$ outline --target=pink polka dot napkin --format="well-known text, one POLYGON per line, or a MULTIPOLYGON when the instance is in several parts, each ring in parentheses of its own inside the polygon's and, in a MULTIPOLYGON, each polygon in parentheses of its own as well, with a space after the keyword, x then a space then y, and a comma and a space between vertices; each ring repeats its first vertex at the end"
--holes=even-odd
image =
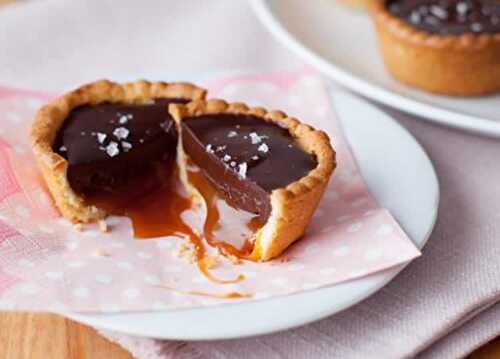
POLYGON ((111 230, 102 234, 96 226, 87 226, 83 232, 76 231, 55 209, 37 170, 27 142, 27 135, 33 113, 50 97, 43 94, 0 87, 0 309, 109 312, 170 309, 224 304, 236 301, 184 294, 159 287, 164 284, 183 292, 195 291, 218 294, 232 292, 251 293, 253 298, 237 300, 258 300, 331 285, 377 272, 411 260, 420 253, 387 211, 379 206, 368 192, 356 166, 349 147, 339 127, 326 90, 319 78, 310 72, 236 75, 205 82, 211 96, 281 110, 329 133, 338 154, 338 166, 322 201, 303 238, 286 252, 288 261, 275 261, 259 264, 248 262, 237 265, 224 261, 212 271, 218 278, 233 278, 242 273, 247 278, 238 284, 220 285, 206 280, 194 265, 175 255, 178 238, 170 237, 138 241, 133 239, 128 218, 112 217, 107 221, 111 230))

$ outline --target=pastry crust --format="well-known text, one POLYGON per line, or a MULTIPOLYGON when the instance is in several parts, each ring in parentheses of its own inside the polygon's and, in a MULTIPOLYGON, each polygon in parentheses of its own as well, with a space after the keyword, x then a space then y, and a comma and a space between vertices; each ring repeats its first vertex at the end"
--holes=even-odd
POLYGON ((435 93, 456 96, 476 96, 490 94, 500 91, 500 33, 491 34, 487 33, 477 34, 468 33, 461 35, 439 35, 420 30, 391 14, 388 10, 383 0, 374 0, 370 8, 378 35, 379 45, 386 67, 394 78, 408 85, 427 91, 435 93))
MULTIPOLYGON (((209 114, 228 113, 253 115, 286 128, 295 139, 298 145, 306 152, 315 155, 318 165, 308 175, 282 188, 271 191, 270 198, 272 210, 267 222, 256 234, 253 251, 250 259, 258 261, 265 261, 278 256, 295 241, 302 236, 323 194, 332 173, 336 165, 335 158, 335 152, 331 146, 329 138, 324 132, 316 130, 310 126, 304 124, 280 111, 268 111, 262 108, 250 108, 241 103, 228 103, 222 100, 213 100, 206 101, 198 100, 185 105, 173 104, 169 106, 171 113, 178 125, 178 132, 182 134, 181 122, 186 118, 209 114)), ((186 166, 181 142, 179 142, 178 155, 178 162, 181 173, 181 177, 185 183, 189 187, 186 174, 182 174, 186 166)))
POLYGON ((58 132, 68 115, 74 108, 84 105, 95 105, 105 102, 133 104, 146 103, 154 98, 168 97, 173 98, 183 98, 195 100, 204 98, 206 91, 193 85, 185 83, 170 83, 158 82, 152 83, 142 80, 130 83, 120 84, 105 80, 101 80, 83 86, 52 101, 40 109, 36 115, 31 128, 30 139, 32 148, 39 168, 57 207, 63 216, 74 223, 86 223, 101 220, 106 216, 106 212, 94 206, 87 205, 84 199, 72 190, 67 179, 66 173, 68 165, 67 160, 53 151, 52 147, 58 132))

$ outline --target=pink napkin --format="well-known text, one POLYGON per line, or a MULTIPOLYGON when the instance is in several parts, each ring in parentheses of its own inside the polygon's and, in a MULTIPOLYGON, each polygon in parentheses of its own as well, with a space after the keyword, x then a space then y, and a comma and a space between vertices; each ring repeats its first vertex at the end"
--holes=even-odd
MULTIPOLYGON (((180 238, 162 237, 151 240, 134 241, 130 220, 124 217, 111 217, 106 220, 111 229, 104 235, 96 225, 87 225, 83 231, 78 231, 57 213, 36 168, 27 140, 34 109, 49 97, 0 87, 0 135, 0 224, 0 269, 5 269, 0 281, 9 282, 0 293, 0 307, 19 310, 48 310, 90 312, 110 312, 171 309, 215 305, 268 298, 330 285, 380 271, 411 260, 420 254, 388 212, 378 206, 367 190, 330 106, 329 94, 322 80, 313 73, 301 71, 260 74, 240 74, 214 79, 203 85, 209 89, 208 95, 272 108, 280 108, 301 118, 307 119, 308 123, 329 133, 337 152, 338 168, 307 230, 307 235, 286 253, 287 262, 279 260, 263 263, 244 261, 236 267, 230 260, 222 260, 210 273, 219 279, 233 279, 242 274, 247 278, 239 283, 223 285, 207 280, 193 264, 177 255, 180 238), (251 298, 227 299, 181 294, 192 292, 220 295, 231 292, 249 294, 251 298)), ((225 231, 218 236, 223 240, 242 232, 241 222, 230 216, 222 216, 225 231)), ((196 228, 201 227, 205 214, 200 210, 182 214, 196 228)), ((207 247, 208 254, 215 251, 207 247)))
MULTIPOLYGON (((437 226, 421 257, 415 261, 389 285, 368 300, 333 317, 292 331, 251 339, 189 344, 128 337, 113 333, 104 333, 110 338, 116 339, 138 358, 169 358, 175 355, 228 358, 236 357, 255 358, 267 357, 364 358, 369 357, 398 358, 416 355, 427 358, 455 358, 466 354, 500 332, 500 312, 498 308, 500 266, 498 259, 500 254, 498 218, 500 211, 500 170, 497 165, 500 151, 497 141, 434 126, 391 111, 421 142, 433 160, 441 183, 441 207, 437 226)), ((189 74, 236 68, 277 69, 301 66, 300 61, 270 37, 255 18, 246 3, 227 0, 214 2, 198 1, 144 1, 122 0, 119 5, 109 0, 95 0, 68 2, 60 0, 41 0, 34 2, 0 10, 0 78, 3 83, 24 88, 56 91, 101 77, 120 77, 128 73, 132 79, 141 74, 189 74)))

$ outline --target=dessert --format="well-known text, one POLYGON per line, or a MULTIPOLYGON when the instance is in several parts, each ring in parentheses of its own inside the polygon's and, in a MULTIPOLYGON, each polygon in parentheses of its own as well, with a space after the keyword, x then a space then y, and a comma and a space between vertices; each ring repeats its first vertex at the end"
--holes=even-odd
MULTIPOLYGON (((331 147, 326 134, 289 117, 278 111, 268 112, 261 108, 249 108, 243 104, 237 103, 229 104, 221 100, 206 101, 198 100, 185 105, 171 105, 171 112, 178 125, 180 136, 178 151, 178 161, 184 183, 196 194, 196 182, 191 180, 185 166, 186 156, 198 166, 209 181, 225 199, 235 207, 255 214, 255 238, 246 248, 247 252, 242 255, 255 260, 268 260, 282 253, 289 245, 302 236, 307 225, 322 196, 335 165, 335 154, 331 147)), ((205 199, 210 212, 210 199, 202 193, 198 194, 205 199)), ((210 231, 205 230, 205 235, 210 243, 210 231)))
POLYGON ((500 91, 500 2, 496 0, 382 0, 373 2, 372 12, 379 40, 379 45, 387 68, 396 79, 406 84, 431 92, 456 96, 473 96, 490 94, 500 91))
POLYGON ((102 219, 108 214, 105 210, 88 202, 88 197, 99 196, 103 194, 119 196, 132 190, 147 190, 152 184, 144 184, 144 179, 150 180, 156 177, 158 164, 174 162, 177 134, 173 121, 167 110, 168 103, 177 102, 186 102, 204 97, 205 91, 190 84, 181 84, 151 83, 144 81, 121 85, 107 81, 99 81, 82 87, 58 98, 42 108, 37 114, 32 126, 31 135, 31 144, 39 167, 56 205, 62 215, 73 222, 86 223, 102 219))
POLYGON ((204 240, 235 262, 242 258, 260 261, 276 257, 302 235, 324 191, 335 165, 335 154, 326 135, 278 111, 268 112, 261 108, 249 108, 242 104, 229 104, 220 100, 204 101, 205 91, 193 85, 139 82, 121 85, 106 81, 100 81, 82 87, 53 101, 41 109, 34 120, 31 133, 32 147, 43 176, 58 208, 64 217, 75 223, 99 222, 109 214, 127 215, 131 220, 136 238, 146 238, 173 235, 185 238, 179 255, 188 254, 206 276, 217 282, 226 283, 241 280, 219 280, 210 275, 210 257, 205 256, 204 240), (235 218, 235 223, 246 231, 239 243, 217 236, 227 215, 235 218), (206 210, 202 233, 186 224, 181 214, 200 205, 206 210))

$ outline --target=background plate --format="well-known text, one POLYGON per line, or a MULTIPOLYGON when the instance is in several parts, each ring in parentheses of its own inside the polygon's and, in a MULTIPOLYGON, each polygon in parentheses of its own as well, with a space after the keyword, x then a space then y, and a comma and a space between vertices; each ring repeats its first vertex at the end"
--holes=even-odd
POLYGON ((305 1, 301 0, 252 0, 251 2, 256 13, 265 26, 282 42, 309 64, 344 86, 367 97, 409 113, 425 117, 429 120, 474 132, 500 138, 500 95, 474 98, 456 98, 434 95, 411 89, 393 80, 385 70, 377 46, 376 36, 369 17, 364 13, 355 11, 332 0, 305 1))
MULTIPOLYGON (((334 314, 355 304, 377 291, 391 280, 405 265, 401 265, 384 272, 330 287, 273 299, 214 307, 179 310, 166 312, 155 312, 87 315, 75 313, 61 313, 67 317, 95 327, 141 336, 169 339, 198 340, 228 339, 269 333, 302 325, 334 314), (269 318, 263 321, 256 318, 269 318)), ((438 182, 431 162, 421 147, 409 133, 387 115, 369 104, 349 94, 337 91, 332 94, 336 110, 361 171, 372 193, 382 206, 389 209, 418 248, 422 248, 430 235, 436 219, 439 199, 438 182), (379 138, 391 139, 379 142, 379 138)))

